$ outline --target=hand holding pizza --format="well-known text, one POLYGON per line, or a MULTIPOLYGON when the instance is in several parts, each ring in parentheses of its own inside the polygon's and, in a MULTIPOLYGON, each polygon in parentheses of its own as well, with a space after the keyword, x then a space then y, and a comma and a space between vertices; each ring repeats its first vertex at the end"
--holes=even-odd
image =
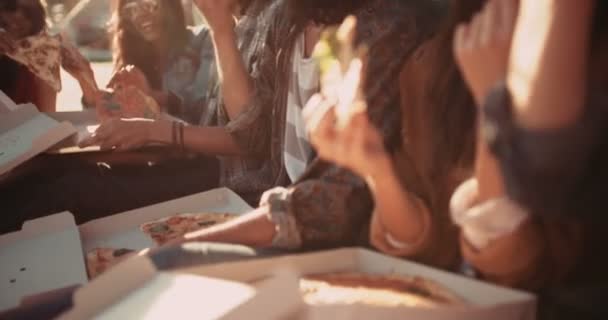
POLYGON ((160 107, 156 101, 151 97, 145 94, 138 88, 134 86, 127 86, 125 87, 119 86, 113 91, 102 91, 97 100, 96 105, 98 115, 101 120, 112 118, 142 118, 153 119, 157 118, 160 113, 160 107))
POLYGON ((144 73, 138 68, 132 65, 127 66, 122 68, 115 72, 107 86, 107 88, 114 90, 118 90, 122 87, 126 87, 133 86, 137 88, 147 95, 152 95, 152 90, 146 77, 144 73))
POLYGON ((384 149, 383 139, 380 133, 369 120, 366 102, 361 89, 365 55, 356 53, 352 44, 356 22, 352 18, 348 18, 340 28, 338 32, 338 40, 345 49, 340 50, 338 59, 330 57, 321 59, 321 68, 325 69, 322 84, 322 94, 313 96, 308 103, 303 112, 311 142, 315 147, 320 157, 351 169, 361 176, 368 176, 373 170, 377 161, 388 157, 384 149))

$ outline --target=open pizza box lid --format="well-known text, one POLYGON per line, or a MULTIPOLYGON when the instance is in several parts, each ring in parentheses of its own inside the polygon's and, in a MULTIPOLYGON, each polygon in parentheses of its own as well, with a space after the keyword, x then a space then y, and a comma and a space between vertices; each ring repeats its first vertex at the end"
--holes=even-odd
POLYGON ((48 153, 57 154, 66 154, 86 152, 96 152, 100 151, 99 146, 94 146, 83 148, 78 147, 78 143, 92 134, 99 126, 99 122, 95 110, 85 110, 81 111, 57 112, 49 112, 45 114, 59 122, 67 122, 72 124, 76 130, 76 134, 69 137, 58 143, 48 150, 47 151, 48 153))
POLYGON ((89 250, 102 247, 117 248, 126 248, 137 250, 152 247, 156 244, 138 229, 141 224, 175 214, 194 212, 221 212, 239 214, 249 211, 251 207, 232 191, 225 188, 221 188, 127 212, 96 220, 77 226, 71 213, 63 213, 25 222, 21 231, 0 236, 0 300, 0 311, 19 306, 23 299, 70 286, 88 283, 84 255, 89 250))
MULTIPOLYGON (((248 283, 267 276, 271 270, 288 268, 299 274, 313 274, 351 271, 364 273, 393 275, 398 274, 427 278, 447 288, 470 303, 472 307, 456 308, 423 309, 403 307, 389 308, 377 308, 358 305, 342 306, 304 307, 309 319, 403 319, 454 320, 458 319, 467 320, 484 319, 533 320, 536 316, 536 299, 534 295, 492 285, 454 274, 438 270, 419 264, 390 257, 364 249, 342 249, 317 253, 277 257, 277 258, 260 259, 206 266, 182 270, 181 272, 207 276, 248 283)), ((275 292, 278 302, 286 292, 275 292)), ((295 283, 285 285, 297 288, 297 281, 292 279, 295 283)))
POLYGON ((77 319, 204 319, 283 319, 294 311, 299 306, 297 290, 293 275, 285 274, 276 274, 254 287, 254 286, 241 283, 195 275, 158 272, 147 258, 137 257, 118 265, 75 292, 73 308, 62 315, 58 319, 66 320, 77 319), (274 299, 276 291, 286 293, 278 305, 274 299))
POLYGON ((31 104, 25 104, 18 107, 10 112, 4 113, 0 113, 0 175, 4 174, 39 154, 44 152, 65 139, 75 134, 77 130, 70 122, 60 122, 44 114, 39 112, 35 106, 31 104))
POLYGON ((73 216, 69 213, 62 213, 26 222, 21 231, 7 234, 0 236, 0 311, 18 306, 23 298, 40 293, 70 286, 87 283, 87 279, 79 233, 73 216))

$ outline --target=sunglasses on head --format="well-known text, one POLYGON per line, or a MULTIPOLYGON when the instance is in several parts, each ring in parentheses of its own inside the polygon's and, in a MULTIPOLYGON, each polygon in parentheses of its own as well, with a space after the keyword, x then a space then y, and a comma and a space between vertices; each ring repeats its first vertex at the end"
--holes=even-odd
POLYGON ((158 0, 135 0, 127 3, 121 10, 121 14, 125 17, 131 19, 141 14, 146 13, 154 13, 160 9, 160 4, 158 0))

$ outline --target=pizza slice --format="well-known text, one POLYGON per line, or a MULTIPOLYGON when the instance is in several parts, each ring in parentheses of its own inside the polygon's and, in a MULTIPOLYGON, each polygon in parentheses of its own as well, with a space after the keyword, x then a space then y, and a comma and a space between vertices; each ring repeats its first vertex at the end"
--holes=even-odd
POLYGON ((172 240, 178 239, 188 233, 211 227, 212 226, 228 221, 236 217, 234 214, 222 213, 202 213, 198 214, 181 214, 162 219, 144 224, 140 228, 142 231, 155 241, 155 243, 161 246, 172 240))
POLYGON ((156 100, 146 94, 136 87, 132 86, 126 87, 118 87, 113 91, 103 91, 98 102, 96 107, 100 118, 141 118, 154 119, 159 117, 161 110, 156 100))
POLYGON ((86 266, 89 279, 93 279, 97 277, 115 265, 131 256, 136 251, 128 249, 97 248, 90 251, 86 253, 86 266))
POLYGON ((401 306, 410 307, 433 308, 445 306, 463 306, 467 303, 461 298, 443 286, 429 279, 415 276, 391 275, 375 275, 352 272, 348 273, 332 273, 307 276, 303 277, 300 282, 300 289, 306 303, 313 305, 351 304, 361 304, 382 307, 396 307, 401 306))
POLYGON ((59 37, 50 35, 45 31, 36 35, 17 40, 12 40, 6 32, 0 32, 0 36, 3 43, 10 43, 4 54, 13 60, 23 65, 31 72, 50 86, 57 92, 61 91, 61 79, 60 75, 61 55, 61 41, 59 37))

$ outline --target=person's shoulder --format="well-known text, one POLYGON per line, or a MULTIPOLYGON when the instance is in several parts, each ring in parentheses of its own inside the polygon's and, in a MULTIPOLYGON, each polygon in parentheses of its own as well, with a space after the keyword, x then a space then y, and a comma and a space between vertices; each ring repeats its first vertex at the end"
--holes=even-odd
POLYGON ((192 38, 195 38, 206 37, 210 36, 210 30, 209 26, 205 24, 200 24, 202 25, 190 26, 187 28, 188 32, 192 38))
POLYGON ((189 37, 189 42, 191 47, 198 47, 202 46, 211 41, 211 33, 209 28, 207 25, 201 24, 203 25, 191 26, 187 28, 189 37))

